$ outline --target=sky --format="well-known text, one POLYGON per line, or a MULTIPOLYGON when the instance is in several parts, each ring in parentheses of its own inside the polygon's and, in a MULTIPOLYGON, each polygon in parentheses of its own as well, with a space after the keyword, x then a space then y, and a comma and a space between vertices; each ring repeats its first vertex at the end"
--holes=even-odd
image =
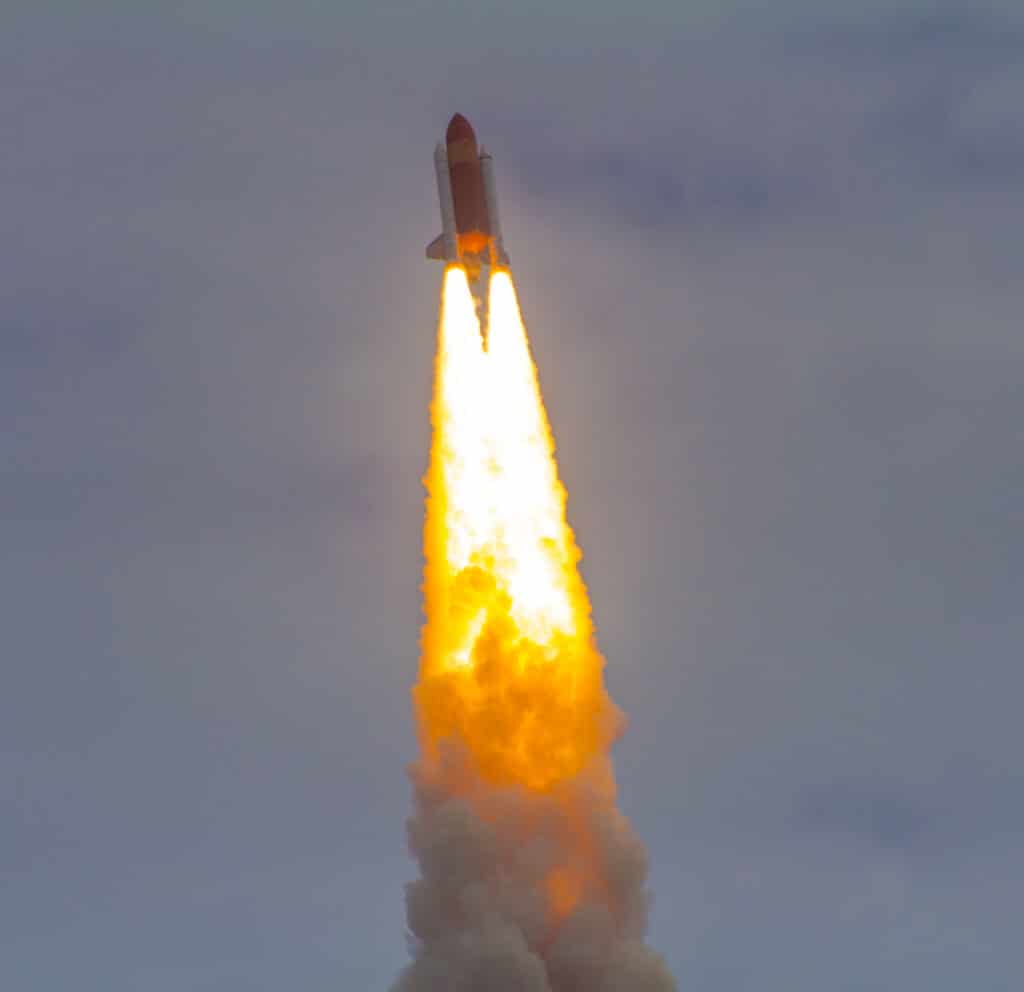
POLYGON ((0 17, 0 214, 6 235, 0 298, 0 568, 3 644, 0 708, 0 986, 17 991, 386 989, 407 959, 402 886, 416 875, 404 842, 415 741, 408 691, 417 665, 423 490, 439 272, 422 254, 439 227, 431 152, 452 112, 465 112, 494 156, 505 234, 559 452, 612 693, 631 721, 615 752, 623 808, 649 846, 655 902, 650 935, 684 990, 1010 992, 1024 973, 1024 788, 1021 648, 1024 643, 1024 253, 1024 17, 1017 2, 814 4, 805 2, 474 4, 7 2, 0 17))

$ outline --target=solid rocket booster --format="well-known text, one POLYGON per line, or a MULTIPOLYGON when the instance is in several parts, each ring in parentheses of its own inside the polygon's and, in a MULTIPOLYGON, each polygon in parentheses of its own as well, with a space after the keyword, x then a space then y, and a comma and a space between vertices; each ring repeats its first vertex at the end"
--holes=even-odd
POLYGON ((456 113, 448 124, 444 144, 438 144, 434 158, 443 233, 426 248, 426 257, 465 265, 471 282, 479 283, 485 269, 509 263, 501 238, 492 156, 478 148, 473 128, 464 116, 456 113))
MULTIPOLYGON (((452 190, 449 174, 447 157, 444 145, 439 142, 436 147, 434 158, 442 225, 441 239, 445 259, 457 257, 456 223, 452 190)), ((428 257, 436 257, 431 255, 432 245, 427 248, 428 257)))
POLYGON ((479 158, 482 174, 485 200, 492 242, 498 261, 502 264, 508 264, 508 259, 504 249, 497 202, 497 196, 494 175, 493 158, 482 146, 479 158))

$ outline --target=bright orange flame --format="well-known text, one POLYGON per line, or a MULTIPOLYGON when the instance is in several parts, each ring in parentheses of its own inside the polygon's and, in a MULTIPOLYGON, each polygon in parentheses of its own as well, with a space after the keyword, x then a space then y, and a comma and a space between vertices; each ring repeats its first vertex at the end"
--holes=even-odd
MULTIPOLYGON (((425 625, 420 677, 414 692, 427 761, 436 760, 440 743, 452 739, 464 745, 481 779, 546 792, 576 775, 609 748, 621 720, 602 683, 602 659, 595 645, 588 597, 576 565, 580 556, 565 516, 565 492, 558 478, 553 443, 511 277, 500 270, 490 279, 488 343, 485 351, 465 270, 454 265, 445 272, 432 418, 434 434, 427 484, 429 498, 425 536, 425 625)), ((565 911, 575 902, 577 883, 568 875, 554 874, 548 883, 552 901, 565 911)))
POLYGON ((580 874, 574 873, 565 867, 557 867, 546 878, 547 895, 549 903, 556 916, 561 918, 567 916, 580 900, 582 893, 584 881, 580 874))

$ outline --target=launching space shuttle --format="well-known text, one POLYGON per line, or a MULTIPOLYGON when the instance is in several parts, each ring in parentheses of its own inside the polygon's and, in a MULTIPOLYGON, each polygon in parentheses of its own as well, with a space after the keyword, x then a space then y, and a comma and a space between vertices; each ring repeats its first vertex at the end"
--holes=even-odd
POLYGON ((485 149, 478 148, 474 129, 463 115, 455 114, 449 122, 444 142, 436 146, 434 160, 443 232, 426 247, 427 258, 464 265, 479 306, 486 291, 486 276, 495 266, 508 266, 509 259, 503 245, 498 212, 492 157, 485 149))

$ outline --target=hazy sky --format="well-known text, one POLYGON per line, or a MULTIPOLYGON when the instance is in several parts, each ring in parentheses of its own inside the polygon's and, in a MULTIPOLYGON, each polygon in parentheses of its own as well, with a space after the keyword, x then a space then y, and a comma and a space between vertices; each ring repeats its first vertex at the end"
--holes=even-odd
POLYGON ((494 155, 505 231, 554 429, 613 693, 632 721, 616 752, 623 806, 650 847, 656 901, 652 937, 686 991, 1011 992, 1024 974, 1024 724, 1024 328, 1024 19, 1018 2, 820 4, 678 3, 354 4, 51 2, 6 4, 0 17, 0 222, 7 233, 0 305, 0 597, 4 651, 0 702, 0 985, 14 992, 383 990, 406 960, 402 884, 416 874, 405 852, 406 766, 416 752, 409 700, 419 633, 420 532, 439 268, 421 257, 439 228, 431 155, 450 114, 464 111, 494 155))

